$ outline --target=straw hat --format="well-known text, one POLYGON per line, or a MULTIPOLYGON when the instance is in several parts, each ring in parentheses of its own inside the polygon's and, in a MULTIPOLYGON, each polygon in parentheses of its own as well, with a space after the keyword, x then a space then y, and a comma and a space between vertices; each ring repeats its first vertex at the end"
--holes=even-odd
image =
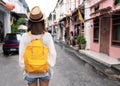
POLYGON ((40 6, 36 6, 34 7, 33 7, 29 14, 29 20, 33 22, 39 22, 43 20, 44 20, 44 15, 39 7, 40 6))

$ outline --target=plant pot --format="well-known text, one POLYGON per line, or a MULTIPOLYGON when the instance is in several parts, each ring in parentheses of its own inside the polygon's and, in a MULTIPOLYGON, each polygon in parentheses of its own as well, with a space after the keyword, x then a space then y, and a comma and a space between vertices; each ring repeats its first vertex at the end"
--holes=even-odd
POLYGON ((81 44, 80 47, 81 45, 81 49, 85 49, 86 45, 87 44, 81 44))

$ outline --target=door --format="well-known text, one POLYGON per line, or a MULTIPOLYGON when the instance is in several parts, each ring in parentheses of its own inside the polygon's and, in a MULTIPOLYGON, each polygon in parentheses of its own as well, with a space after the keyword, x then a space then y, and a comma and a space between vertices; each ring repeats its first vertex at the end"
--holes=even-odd
POLYGON ((109 49, 110 35, 110 16, 109 15, 101 17, 101 21, 100 34, 100 52, 104 53, 109 55, 109 49))

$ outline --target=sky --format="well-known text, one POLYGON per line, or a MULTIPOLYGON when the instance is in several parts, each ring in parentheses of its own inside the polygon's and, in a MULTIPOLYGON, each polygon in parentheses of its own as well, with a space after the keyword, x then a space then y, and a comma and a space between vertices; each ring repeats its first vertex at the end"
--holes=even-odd
POLYGON ((33 8, 31 7, 38 6, 39 6, 44 14, 45 14, 45 17, 48 17, 51 11, 52 12, 53 11, 58 0, 25 0, 28 5, 30 10, 33 8))

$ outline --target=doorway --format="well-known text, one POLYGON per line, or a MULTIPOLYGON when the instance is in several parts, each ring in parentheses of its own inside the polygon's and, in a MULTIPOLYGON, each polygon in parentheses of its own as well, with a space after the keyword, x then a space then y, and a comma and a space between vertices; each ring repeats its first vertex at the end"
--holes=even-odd
POLYGON ((104 53, 108 55, 109 55, 109 49, 110 35, 110 15, 107 14, 107 15, 102 16, 101 19, 100 33, 100 52, 104 53))

